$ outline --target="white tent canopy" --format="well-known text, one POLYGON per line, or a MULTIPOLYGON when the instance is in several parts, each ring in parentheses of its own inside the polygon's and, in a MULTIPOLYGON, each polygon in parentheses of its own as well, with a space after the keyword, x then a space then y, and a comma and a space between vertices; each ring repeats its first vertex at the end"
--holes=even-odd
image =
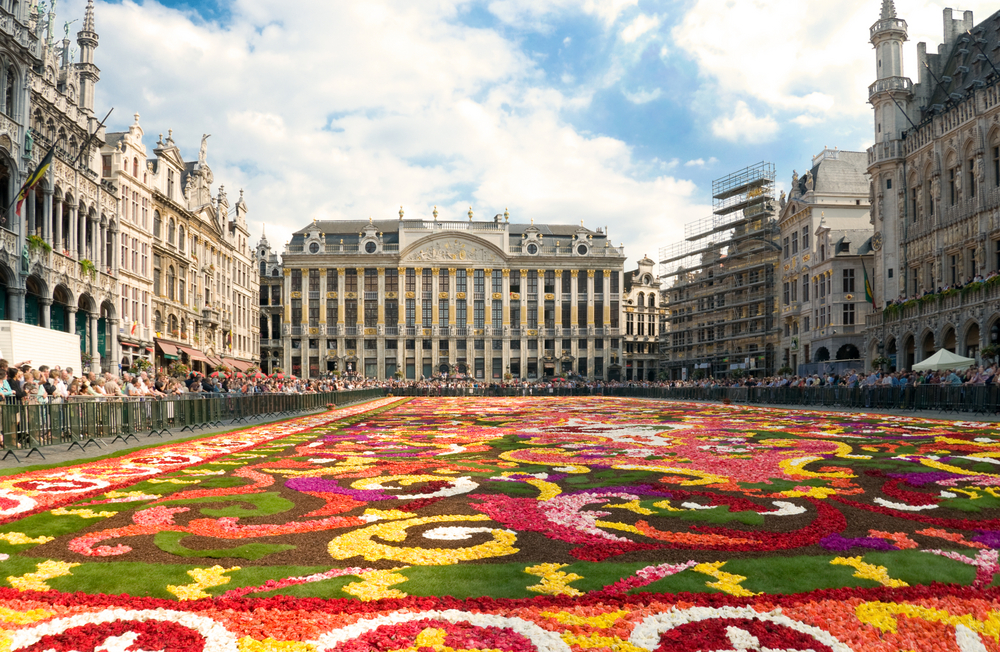
POLYGON ((974 358, 967 358, 951 352, 946 349, 941 349, 927 359, 912 366, 915 371, 936 371, 956 369, 965 369, 975 364, 974 358))

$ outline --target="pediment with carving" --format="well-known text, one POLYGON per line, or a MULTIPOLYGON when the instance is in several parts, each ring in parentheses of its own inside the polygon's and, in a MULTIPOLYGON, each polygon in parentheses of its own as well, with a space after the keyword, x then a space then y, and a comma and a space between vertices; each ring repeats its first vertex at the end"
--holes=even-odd
POLYGON ((451 236, 424 240, 413 244, 401 257, 401 262, 438 262, 442 263, 465 262, 475 262, 497 264, 504 264, 507 258, 492 245, 475 239, 451 236))

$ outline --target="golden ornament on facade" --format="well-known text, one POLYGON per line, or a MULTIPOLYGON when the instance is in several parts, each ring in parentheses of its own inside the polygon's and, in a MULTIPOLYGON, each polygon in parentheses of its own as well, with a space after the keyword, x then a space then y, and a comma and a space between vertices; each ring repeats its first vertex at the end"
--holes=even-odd
POLYGON ((466 299, 466 293, 464 292, 457 292, 456 294, 456 298, 461 299, 466 299))
POLYGON ((365 328, 364 331, 364 335, 368 336, 372 335, 376 335, 376 328, 365 328))
POLYGON ((495 300, 502 300, 504 294, 500 293, 492 293, 492 299, 495 300))
POLYGON ((810 259, 810 255, 808 254, 804 254, 802 258, 803 260, 803 262, 808 262, 810 259))
POLYGON ((415 292, 411 291, 407 291, 405 294, 405 298, 410 299, 414 299, 415 297, 415 292))
POLYGON ((512 300, 520 300, 521 296, 520 297, 520 293, 515 292, 511 292, 510 296, 512 300))
POLYGON ((293 299, 301 299, 302 297, 302 292, 300 291, 295 291, 291 292, 290 297, 293 299))
POLYGON ((348 292, 346 293, 345 294, 345 298, 348 299, 357 299, 357 293, 353 292, 348 292))
POLYGON ((397 267, 397 271, 399 276, 401 276, 405 275, 406 268, 404 267, 397 267))
POLYGON ((290 276, 291 270, 290 268, 285 268, 283 271, 284 276, 290 276))
POLYGON ((377 269, 377 273, 380 275, 384 275, 385 269, 384 267, 378 267, 377 269))
POLYGON ((439 292, 439 299, 448 299, 449 297, 449 293, 447 292, 439 292))
POLYGON ((594 278, 595 272, 596 271, 592 269, 588 269, 590 270, 587 270, 587 274, 588 278, 594 278))
POLYGON ((318 335, 319 333, 319 329, 317 328, 313 327, 309 329, 309 334, 312 335, 318 335))
POLYGON ((457 268, 448 268, 449 277, 450 276, 455 276, 457 272, 457 268))
POLYGON ((319 270, 319 274, 321 277, 325 277, 327 272, 326 268, 322 268, 319 270))
POLYGON ((555 295, 550 293, 546 293, 545 295, 544 293, 544 300, 549 301, 554 301, 555 297, 555 295))
POLYGON ((502 275, 504 278, 508 278, 510 273, 510 269, 503 269, 502 271, 502 275))
POLYGON ((396 299, 398 295, 397 296, 397 292, 393 291, 389 291, 385 293, 386 298, 391 299, 396 299))

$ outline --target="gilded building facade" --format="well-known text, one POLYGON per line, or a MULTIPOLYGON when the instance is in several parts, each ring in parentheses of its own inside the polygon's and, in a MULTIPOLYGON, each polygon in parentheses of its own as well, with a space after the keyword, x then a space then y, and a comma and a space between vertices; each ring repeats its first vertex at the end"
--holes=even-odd
MULTIPOLYGON (((268 293, 260 293, 263 315, 260 327, 272 365, 297 376, 313 377, 329 372, 361 374, 368 377, 428 378, 445 374, 494 382, 512 378, 536 379, 575 376, 606 379, 620 376, 623 249, 612 245, 604 232, 569 225, 510 224, 507 212, 487 221, 475 221, 470 207, 467 221, 439 221, 436 208, 432 220, 405 219, 401 208, 399 220, 316 222, 295 233, 283 252, 278 286, 270 277, 268 293), (273 296, 282 303, 274 310, 273 296), (275 330, 278 314, 281 331, 275 330)), ((257 247, 258 265, 274 273, 268 247, 257 247)))
POLYGON ((874 144, 868 151, 875 262, 874 284, 878 311, 867 319, 865 353, 868 360, 885 355, 897 369, 908 369, 941 348, 975 358, 983 347, 1000 343, 1000 284, 990 275, 1000 269, 1000 73, 1000 11, 977 25, 968 11, 956 19, 951 9, 944 10, 943 38, 935 53, 929 53, 924 42, 917 45, 919 81, 915 84, 903 73, 902 46, 908 38, 906 21, 897 16, 892 0, 884 0, 879 18, 870 28, 870 39, 875 48, 877 79, 869 88, 869 100, 874 110, 874 144))

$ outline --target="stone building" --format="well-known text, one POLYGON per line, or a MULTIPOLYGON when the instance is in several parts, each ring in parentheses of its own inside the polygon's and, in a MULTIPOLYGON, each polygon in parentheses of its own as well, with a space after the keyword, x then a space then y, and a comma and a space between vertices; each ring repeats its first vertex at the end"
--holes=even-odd
POLYGON ((151 319, 153 238, 152 233, 152 188, 146 148, 142 140, 144 133, 139 123, 139 115, 135 113, 134 122, 127 131, 108 133, 105 145, 101 149, 103 179, 117 187, 119 200, 118 245, 110 254, 118 284, 118 314, 120 323, 117 337, 122 349, 121 367, 130 367, 138 357, 153 362, 154 332, 151 319))
POLYGON ((864 270, 872 271, 871 226, 868 198, 867 153, 825 149, 812 159, 812 167, 800 177, 793 173, 790 194, 780 200, 779 227, 782 250, 780 299, 781 365, 800 375, 863 368, 864 326, 870 307, 864 292, 864 270))
POLYGON ((99 151, 105 140, 105 130, 94 114, 95 87, 100 74, 93 57, 98 45, 93 0, 89 0, 75 44, 79 49, 79 60, 73 61, 68 21, 61 40, 55 40, 55 13, 40 14, 36 3, 19 2, 5 4, 0 25, 0 56, 3 72, 0 126, 0 208, 3 212, 0 234, 0 318, 79 334, 84 361, 92 358, 92 368, 117 369, 119 317, 117 303, 117 274, 118 213, 116 188, 101 179, 99 151), (54 158, 43 180, 27 196, 19 216, 12 205, 20 186, 50 150, 54 158))
POLYGON ((659 337, 661 302, 660 293, 660 280, 655 276, 653 260, 644 255, 636 269, 626 273, 624 281, 625 294, 623 303, 624 307, 624 380, 657 380, 659 368, 659 337))
MULTIPOLYGON (((471 207, 466 221, 439 220, 436 208, 432 219, 405 219, 401 208, 398 220, 316 222, 295 233, 283 252, 280 290, 269 284, 281 302, 281 334, 274 330, 272 295, 261 293, 264 314, 272 313, 272 321, 261 320, 262 337, 270 341, 270 354, 280 353, 278 367, 297 376, 314 377, 327 372, 358 373, 371 377, 429 378, 443 373, 496 382, 508 376, 529 379, 574 375, 603 379, 615 374, 621 346, 620 324, 624 250, 609 243, 606 233, 570 225, 511 224, 506 211, 487 221, 475 221, 471 207)), ((258 247, 256 260, 274 273, 270 260, 260 260, 266 249, 258 247)))
POLYGON ((245 371, 259 360, 258 321, 258 276, 246 221, 248 209, 241 190, 239 199, 232 206, 222 185, 213 197, 214 176, 207 162, 207 135, 203 136, 198 161, 185 161, 170 132, 165 141, 161 134, 154 150, 155 158, 148 162, 149 184, 152 194, 152 319, 158 351, 157 360, 161 366, 176 358, 201 371, 209 371, 222 364, 238 371, 245 371))
POLYGON ((269 374, 276 368, 281 368, 283 364, 283 350, 281 334, 284 310, 283 305, 283 290, 284 280, 281 264, 276 253, 272 250, 264 232, 257 246, 255 260, 258 267, 260 290, 259 304, 260 366, 262 371, 269 374))
POLYGON ((975 358, 983 347, 1000 341, 1000 287, 994 279, 978 282, 1000 268, 1000 73, 1000 11, 977 25, 969 11, 956 20, 951 9, 945 9, 943 41, 932 54, 923 42, 917 45, 919 79, 915 85, 903 72, 902 45, 907 39, 907 22, 897 16, 892 0, 884 0, 880 17, 870 28, 870 39, 875 48, 877 79, 869 88, 869 100, 874 109, 874 144, 868 151, 868 171, 871 178, 875 299, 881 310, 868 318, 865 334, 867 360, 883 355, 905 370, 942 348, 975 358))

